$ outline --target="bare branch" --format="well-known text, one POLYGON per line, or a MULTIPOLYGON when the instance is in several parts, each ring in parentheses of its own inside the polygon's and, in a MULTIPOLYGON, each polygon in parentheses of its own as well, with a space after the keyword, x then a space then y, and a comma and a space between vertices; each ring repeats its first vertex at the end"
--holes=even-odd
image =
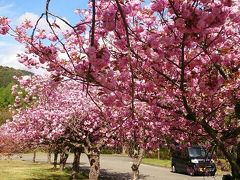
POLYGON ((124 26, 126 34, 127 46, 129 49, 131 47, 130 42, 129 34, 128 27, 128 26, 125 15, 124 16, 123 10, 120 4, 119 0, 115 0, 117 4, 118 9, 120 13, 124 26))
POLYGON ((33 38, 38 25, 40 21, 43 17, 45 14, 46 13, 42 13, 40 17, 38 19, 35 25, 31 35, 31 40, 33 43, 33 38))
POLYGON ((74 69, 75 69, 75 66, 73 60, 70 55, 64 43, 61 41, 56 33, 53 28, 52 25, 49 20, 49 5, 51 0, 47 0, 45 12, 46 16, 46 20, 52 32, 57 39, 60 44, 61 44, 65 51, 65 52, 67 55, 74 69))
POLYGON ((92 19, 91 34, 91 46, 94 46, 94 42, 95 40, 94 41, 95 35, 95 30, 96 16, 95 18, 96 12, 96 5, 95 0, 92 0, 92 19))
POLYGON ((176 82, 176 81, 170 78, 169 76, 158 70, 154 67, 152 67, 152 69, 162 76, 169 81, 174 85, 179 88, 179 86, 176 82))

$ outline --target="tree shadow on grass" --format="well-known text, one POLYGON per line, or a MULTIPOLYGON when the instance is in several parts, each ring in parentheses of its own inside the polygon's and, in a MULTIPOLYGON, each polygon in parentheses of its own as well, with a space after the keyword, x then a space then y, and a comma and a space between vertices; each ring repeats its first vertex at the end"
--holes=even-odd
MULTIPOLYGON (((52 169, 45 169, 39 172, 39 171, 34 172, 33 174, 35 178, 29 178, 25 180, 70 180, 71 178, 71 168, 70 164, 68 164, 65 169, 64 172, 62 172, 58 169, 50 168, 52 169)), ((110 169, 101 169, 100 172, 99 180, 130 180, 131 178, 131 177, 130 173, 129 173, 109 172, 110 169)), ((88 180, 89 168, 89 167, 81 165, 80 169, 80 173, 79 176, 80 176, 79 180, 88 180)), ((148 176, 142 175, 140 175, 140 179, 144 179, 148 176)))

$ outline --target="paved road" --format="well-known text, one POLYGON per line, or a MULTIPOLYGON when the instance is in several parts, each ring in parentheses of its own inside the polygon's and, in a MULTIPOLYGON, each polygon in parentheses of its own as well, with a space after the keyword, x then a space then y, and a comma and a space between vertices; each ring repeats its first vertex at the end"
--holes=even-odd
MULTIPOLYGON (((128 180, 132 178, 130 178, 131 168, 131 159, 128 157, 123 156, 101 155, 100 162, 101 166, 100 179, 103 180, 128 180)), ((220 176, 211 177, 197 176, 193 177, 188 175, 175 173, 171 173, 170 169, 158 167, 147 165, 142 164, 140 167, 140 175, 141 175, 140 179, 143 180, 200 180, 198 179, 205 180, 220 180, 223 178, 220 176)), ((81 164, 80 164, 83 171, 87 171, 89 164, 86 155, 82 154, 81 157, 81 164)), ((45 154, 37 154, 37 156, 36 160, 39 161, 46 161, 47 159, 45 154)), ((32 156, 27 155, 23 155, 23 160, 32 160, 32 156)), ((68 163, 72 163, 73 158, 71 154, 68 160, 68 163)))

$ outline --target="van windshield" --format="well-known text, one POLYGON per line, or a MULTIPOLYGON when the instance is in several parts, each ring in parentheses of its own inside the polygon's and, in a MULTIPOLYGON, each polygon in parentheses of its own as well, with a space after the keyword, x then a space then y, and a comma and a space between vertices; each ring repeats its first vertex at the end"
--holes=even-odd
POLYGON ((192 157, 201 157, 205 158, 207 155, 207 153, 205 149, 200 147, 195 147, 191 148, 188 148, 189 156, 192 157))

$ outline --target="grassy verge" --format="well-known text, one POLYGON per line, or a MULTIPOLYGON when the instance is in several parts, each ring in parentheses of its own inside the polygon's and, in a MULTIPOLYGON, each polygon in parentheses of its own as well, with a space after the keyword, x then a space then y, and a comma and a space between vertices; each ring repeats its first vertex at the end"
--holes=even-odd
MULTIPOLYGON (((3 160, 2 160, 0 160, 0 179, 3 180, 69 180, 71 172, 67 171, 61 171, 52 168, 52 165, 44 163, 33 163, 26 161, 3 160)), ((86 177, 81 176, 81 179, 86 179, 86 177)))
POLYGON ((144 163, 142 164, 146 164, 156 166, 170 168, 171 166, 171 161, 169 160, 163 160, 159 159, 161 160, 150 158, 144 158, 142 162, 144 163))
MULTIPOLYGON (((142 162, 144 164, 146 164, 160 167, 171 168, 171 160, 163 160, 159 159, 161 160, 150 158, 144 158, 142 162)), ((217 173, 215 174, 220 175, 228 174, 231 172, 227 171, 222 171, 220 166, 217 165, 217 173)), ((228 163, 227 162, 223 160, 219 160, 224 164, 228 163)))

